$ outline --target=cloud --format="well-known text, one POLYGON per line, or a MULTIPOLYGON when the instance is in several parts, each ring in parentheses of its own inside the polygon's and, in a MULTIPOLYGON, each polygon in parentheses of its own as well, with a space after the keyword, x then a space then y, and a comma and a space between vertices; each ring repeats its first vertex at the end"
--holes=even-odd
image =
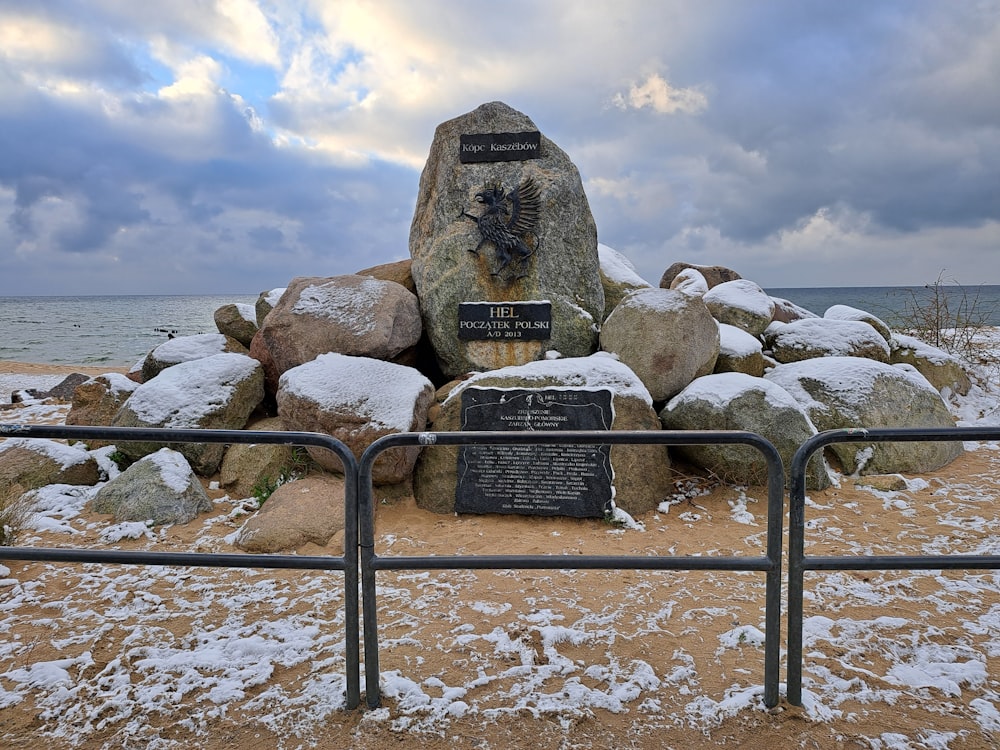
POLYGON ((679 113, 696 114, 708 108, 708 100, 704 93, 691 88, 674 88, 658 74, 650 74, 641 85, 632 85, 627 94, 618 93, 612 98, 613 103, 621 109, 631 108, 640 109, 648 107, 661 114, 675 114, 679 113))

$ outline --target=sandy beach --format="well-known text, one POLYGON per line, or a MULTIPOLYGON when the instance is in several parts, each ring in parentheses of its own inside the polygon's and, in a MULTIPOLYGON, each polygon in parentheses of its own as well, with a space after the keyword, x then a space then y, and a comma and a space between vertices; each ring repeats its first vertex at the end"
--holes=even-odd
POLYGON ((65 376, 75 373, 79 373, 91 376, 97 376, 109 372, 127 373, 129 368, 125 367, 103 366, 99 367, 20 362, 5 360, 0 360, 0 375, 45 376, 53 376, 60 375, 65 376))
MULTIPOLYGON (((95 750, 156 745, 165 748, 396 748, 418 743, 429 750, 488 748, 685 748, 701 746, 958 750, 993 748, 1000 722, 1000 575, 988 571, 833 572, 807 575, 804 683, 805 707, 761 705, 763 577, 751 573, 607 571, 439 571, 379 573, 382 708, 344 712, 342 592, 327 573, 47 564, 9 561, 0 566, 0 738, 5 746, 95 750)), ((596 519, 438 515, 418 509, 411 497, 377 493, 376 544, 379 555, 522 554, 754 555, 763 546, 765 490, 725 486, 678 475, 676 494, 632 529, 618 529, 596 519)), ((996 554, 1000 528, 1000 451, 997 444, 975 446, 940 472, 907 478, 905 489, 881 492, 849 476, 823 492, 809 493, 807 554, 996 554)), ((81 495, 53 495, 19 544, 133 550, 235 552, 231 537, 243 523, 242 501, 213 488, 206 480, 216 510, 187 524, 128 535, 111 518, 90 512, 81 495)), ((28 379, 108 370, 3 362, 0 375, 28 379)), ((68 405, 14 407, 17 421, 57 423, 68 405)), ((324 554, 311 544, 299 554, 324 554)))

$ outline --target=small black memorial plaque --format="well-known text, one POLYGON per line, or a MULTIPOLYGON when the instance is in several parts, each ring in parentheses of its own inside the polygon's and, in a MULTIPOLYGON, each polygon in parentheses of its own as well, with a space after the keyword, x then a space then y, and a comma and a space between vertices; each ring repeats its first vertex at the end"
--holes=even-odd
POLYGON ((459 304, 458 325, 458 336, 460 340, 482 340, 503 341, 526 340, 546 340, 552 338, 551 323, 551 303, 547 301, 530 301, 526 302, 479 302, 459 304))
POLYGON ((500 133, 464 134, 460 135, 460 163, 472 163, 514 161, 520 161, 541 158, 540 139, 541 135, 538 130, 518 133, 500 133))
MULTIPOLYGON (((603 517, 611 507, 613 472, 610 460, 610 445, 503 445, 465 446, 459 452, 455 512, 587 517, 603 517)), ((496 431, 525 430, 610 430, 613 420, 612 392, 607 389, 588 390, 568 388, 504 389, 470 387, 462 392, 462 429, 496 431)))

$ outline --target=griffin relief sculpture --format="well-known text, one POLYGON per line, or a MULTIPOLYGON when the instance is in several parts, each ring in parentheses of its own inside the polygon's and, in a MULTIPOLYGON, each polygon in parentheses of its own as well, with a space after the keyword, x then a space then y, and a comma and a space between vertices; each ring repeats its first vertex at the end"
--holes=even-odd
POLYGON ((477 256, 486 243, 493 243, 495 250, 495 266, 491 275, 499 277, 508 284, 526 276, 528 260, 538 247, 538 237, 535 231, 539 218, 541 198, 539 189, 533 178, 529 177, 509 193, 499 182, 475 194, 475 201, 484 206, 484 211, 478 217, 464 210, 460 216, 475 220, 481 236, 480 243, 469 251, 477 256))

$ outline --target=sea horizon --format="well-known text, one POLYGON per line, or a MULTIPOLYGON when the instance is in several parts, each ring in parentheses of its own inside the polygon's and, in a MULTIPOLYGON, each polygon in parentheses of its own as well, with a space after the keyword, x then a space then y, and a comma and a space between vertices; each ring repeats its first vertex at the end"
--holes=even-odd
MULTIPOLYGON (((227 303, 255 304, 261 292, 246 294, 195 294, 33 295, 0 296, 0 360, 57 365, 132 367, 151 350, 171 337, 218 332, 213 319, 215 310, 227 303), (136 305, 134 300, 144 300, 145 304, 136 305)), ((830 307, 838 304, 859 308, 879 317, 892 327, 906 319, 908 308, 926 301, 934 289, 934 284, 888 286, 765 287, 765 291, 771 296, 787 300, 820 316, 830 307)), ((937 288, 953 312, 959 311, 984 325, 1000 326, 1000 285, 963 286, 955 284, 941 284, 937 288)))

